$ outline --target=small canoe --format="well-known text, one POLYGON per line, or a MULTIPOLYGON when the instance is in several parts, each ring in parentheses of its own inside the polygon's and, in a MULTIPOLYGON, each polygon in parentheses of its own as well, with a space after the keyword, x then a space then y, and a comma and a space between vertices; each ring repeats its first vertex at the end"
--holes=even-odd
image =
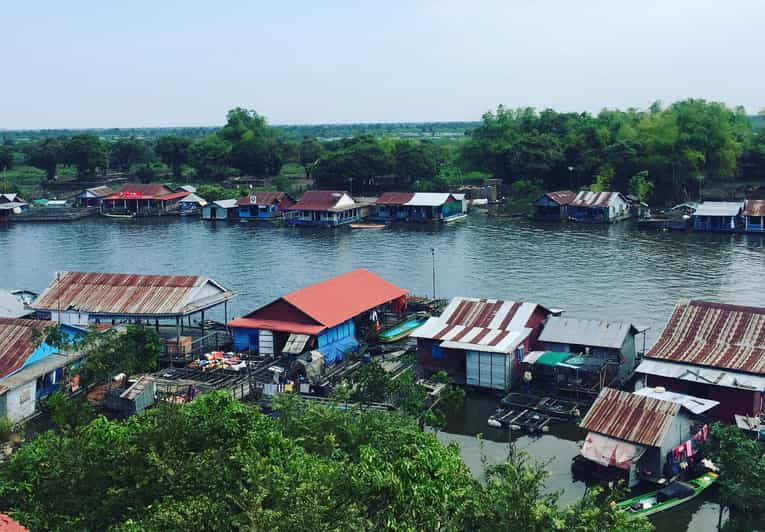
POLYGON ((102 212, 101 215, 105 217, 116 219, 131 219, 135 217, 137 215, 134 213, 124 214, 120 214, 108 213, 102 212))
POLYGON ((382 343, 388 343, 400 340, 408 336, 416 329, 422 325, 427 321, 428 317, 424 315, 418 315, 416 314, 379 333, 377 337, 378 341, 382 343))
POLYGON ((717 481, 719 475, 714 472, 708 472, 696 478, 686 482, 689 486, 693 488, 693 493, 686 497, 675 498, 659 502, 657 496, 658 490, 649 492, 620 502, 616 503, 616 508, 626 512, 631 516, 647 516, 675 507, 688 501, 696 497, 706 489, 717 481))
POLYGON ((356 223, 353 223, 349 224, 351 228, 358 229, 380 229, 385 228, 385 224, 374 224, 356 223))

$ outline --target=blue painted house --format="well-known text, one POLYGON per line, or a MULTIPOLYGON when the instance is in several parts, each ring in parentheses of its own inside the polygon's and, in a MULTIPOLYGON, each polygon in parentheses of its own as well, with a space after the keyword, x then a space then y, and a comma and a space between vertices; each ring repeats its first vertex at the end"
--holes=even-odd
POLYGON ((367 205, 358 203, 345 191, 314 190, 305 192, 298 202, 286 209, 284 220, 287 225, 327 226, 336 226, 360 221, 366 213, 367 205))
POLYGON ((297 355, 312 350, 319 350, 329 365, 343 358, 347 353, 358 348, 357 329, 358 323, 375 321, 378 312, 388 307, 403 308, 406 291, 364 269, 359 269, 287 294, 243 317, 235 319, 227 324, 233 333, 235 350, 256 352, 262 355, 297 355))
POLYGON ((707 201, 702 203, 693 214, 694 230, 701 231, 707 231, 730 232, 736 231, 741 225, 741 220, 740 216, 742 212, 743 206, 743 202, 711 202, 707 201))
POLYGON ((283 192, 254 192, 251 195, 238 199, 238 215, 240 219, 268 220, 283 216, 284 212, 297 202, 289 195, 283 192))
MULTIPOLYGON (((40 340, 46 328, 53 324, 49 321, 5 318, 0 318, 0 417, 5 417, 15 423, 33 416, 36 410, 37 402, 45 398, 55 391, 64 388, 71 390, 77 386, 77 379, 73 378, 72 371, 79 364, 80 354, 62 351, 40 340)), ((64 324, 61 329, 70 340, 78 338, 85 334, 85 329, 64 324)))
POLYGON ((371 219, 378 221, 443 222, 464 218, 466 214, 463 204, 463 199, 459 199, 452 194, 448 193, 408 192, 385 192, 376 201, 372 212, 371 219))

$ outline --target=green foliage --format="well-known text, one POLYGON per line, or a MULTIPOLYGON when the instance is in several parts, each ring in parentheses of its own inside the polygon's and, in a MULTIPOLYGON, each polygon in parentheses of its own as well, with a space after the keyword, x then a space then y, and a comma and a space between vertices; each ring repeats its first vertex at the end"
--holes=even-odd
POLYGON ((153 155, 150 148, 146 142, 140 139, 131 138, 118 139, 111 144, 110 151, 110 168, 124 171, 129 169, 133 164, 147 163, 151 160, 153 155))
POLYGON ((142 164, 136 171, 136 178, 142 183, 150 183, 156 181, 157 173, 151 164, 142 164))
POLYGON ((249 195, 251 191, 249 189, 243 188, 234 189, 226 188, 220 185, 203 184, 197 186, 197 194, 201 197, 205 198, 208 201, 216 201, 224 199, 231 199, 243 197, 249 195))
POLYGON ((12 168, 15 164, 14 151, 11 146, 5 145, 0 145, 0 172, 5 171, 12 168))
POLYGON ((173 179, 179 180, 181 177, 182 166, 189 161, 189 148, 192 141, 188 138, 181 137, 174 135, 159 137, 154 150, 161 160, 170 167, 172 171, 173 179))
POLYGON ((388 383, 389 379, 387 374, 380 364, 375 361, 364 365, 352 376, 356 387, 351 397, 351 400, 366 403, 375 402, 380 403, 386 401, 388 383))
POLYGON ((94 414, 93 410, 85 399, 80 397, 76 398, 67 396, 61 392, 56 391, 44 400, 41 408, 48 413, 51 420, 58 429, 63 432, 69 432, 88 423, 94 418, 94 414))
POLYGON ((653 192, 654 187, 654 183, 648 179, 648 171, 643 170, 633 176, 630 180, 629 192, 636 197, 642 202, 646 202, 653 192))
POLYGON ((595 178, 595 182, 590 187, 591 192, 599 192, 610 191, 612 188, 612 183, 614 176, 614 170, 612 166, 608 164, 601 166, 595 178))
POLYGON ((321 155, 323 150, 321 145, 315 138, 305 137, 302 141, 299 147, 299 161, 305 170, 305 175, 310 178, 311 175, 311 171, 321 155))
POLYGON ((33 144, 29 152, 27 163, 46 172, 46 178, 50 181, 56 177, 57 164, 64 161, 65 141, 58 138, 48 138, 33 144))
POLYGON ((98 169, 105 169, 108 164, 108 147, 98 136, 91 134, 79 134, 71 137, 66 141, 63 147, 63 162, 77 167, 78 177, 92 177, 98 169))
POLYGON ((508 197, 511 199, 515 199, 532 200, 537 198, 544 193, 541 182, 537 181, 519 180, 511 184, 508 191, 508 197))
POLYGON ((229 111, 227 115, 227 123, 221 130, 219 134, 221 139, 225 140, 230 146, 228 155, 231 165, 246 175, 276 175, 282 166, 284 145, 282 146, 275 130, 267 126, 266 120, 255 111, 237 107, 229 111))
POLYGON ((189 154, 189 162, 196 172, 197 177, 203 179, 219 179, 225 176, 228 170, 229 160, 231 152, 231 144, 217 135, 210 135, 197 140, 191 144, 188 150, 189 154))
POLYGON ((4 417, 0 417, 0 442, 4 443, 9 441, 14 432, 14 424, 8 418, 4 417))
POLYGON ((94 332, 88 334, 79 347, 84 352, 84 359, 80 368, 83 384, 87 385, 92 383, 109 381, 114 375, 122 372, 129 376, 136 373, 150 371, 156 368, 161 350, 161 341, 159 335, 154 329, 138 325, 127 325, 124 332, 113 329, 100 333, 94 332))
POLYGON ((546 475, 540 466, 519 457, 487 472, 486 483, 475 479, 461 460, 457 446, 442 446, 433 434, 421 431, 411 419, 392 413, 327 408, 289 396, 278 399, 279 419, 273 419, 235 400, 227 392, 213 392, 183 406, 166 404, 123 422, 97 418, 88 425, 62 435, 49 431, 18 450, 0 470, 0 499, 15 518, 33 530, 357 530, 647 530, 647 521, 630 521, 590 495, 572 507, 559 510, 556 494, 545 494, 543 485, 546 475))

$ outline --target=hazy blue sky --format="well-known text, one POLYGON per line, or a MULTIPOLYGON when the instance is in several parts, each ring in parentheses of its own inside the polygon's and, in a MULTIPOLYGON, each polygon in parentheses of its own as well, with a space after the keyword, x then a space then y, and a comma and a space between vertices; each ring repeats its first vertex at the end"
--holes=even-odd
POLYGON ((272 123, 473 120, 498 105, 596 111, 604 107, 646 107, 656 99, 666 102, 695 96, 743 106, 752 114, 765 106, 765 2, 758 0, 696 0, 420 1, 163 1, 159 0, 79 1, 0 0, 0 128, 108 127, 221 124, 228 109, 235 106, 254 108, 272 123))

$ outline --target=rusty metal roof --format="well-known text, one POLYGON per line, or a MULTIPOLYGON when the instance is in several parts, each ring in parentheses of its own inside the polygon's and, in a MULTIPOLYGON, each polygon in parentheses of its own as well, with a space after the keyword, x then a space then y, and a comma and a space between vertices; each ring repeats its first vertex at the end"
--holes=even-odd
POLYGON ((607 207, 621 195, 619 192, 600 192, 580 191, 571 202, 571 205, 579 207, 607 207))
POLYGON ((118 192, 106 196, 105 199, 159 199, 173 192, 163 184, 156 183, 146 184, 127 183, 122 186, 118 192))
POLYGON ((255 205, 269 205, 275 203, 279 203, 286 198, 294 203, 294 201, 289 195, 284 192, 254 192, 247 196, 238 199, 238 205, 242 206, 255 205))
POLYGON ((61 272, 59 278, 54 278, 46 289, 31 305, 32 309, 52 311, 60 309, 64 311, 71 310, 92 314, 149 316, 171 316, 186 315, 221 303, 235 295, 212 279, 198 276, 183 276, 74 272, 61 272))
POLYGON ((90 192, 93 196, 98 197, 104 197, 114 193, 115 191, 111 188, 107 186, 99 186, 86 189, 84 192, 90 192))
POLYGON ((743 306, 684 300, 678 304, 659 339, 645 356, 701 366, 727 369, 765 375, 765 308, 743 306))
POLYGON ((765 216, 765 200, 757 200, 751 199, 745 201, 744 210, 743 214, 746 216, 765 216))
POLYGON ((414 192, 386 192, 379 196, 375 202, 375 204, 380 205, 403 205, 410 201, 414 196, 414 192))
POLYGON ((580 426, 590 431, 627 441, 655 447, 660 445, 674 418, 680 412, 681 404, 676 402, 666 401, 609 388, 604 388, 582 421, 580 426))
POLYGON ((38 320, 4 318, 0 318, 0 379, 5 377, 22 367, 26 361, 36 348, 33 335, 35 330, 41 333, 50 322, 38 320))
MULTIPOLYGON (((324 211, 335 209, 338 203, 344 196, 348 195, 347 191, 327 190, 312 190, 304 193, 298 202, 291 206, 288 210, 299 211, 309 210, 324 211)), ((355 202, 351 206, 350 204, 345 208, 353 208, 358 206, 355 202)))
POLYGON ((549 192, 545 194, 548 198, 554 201, 560 205, 567 205, 571 203, 575 198, 577 194, 575 192, 568 190, 561 190, 549 192))

